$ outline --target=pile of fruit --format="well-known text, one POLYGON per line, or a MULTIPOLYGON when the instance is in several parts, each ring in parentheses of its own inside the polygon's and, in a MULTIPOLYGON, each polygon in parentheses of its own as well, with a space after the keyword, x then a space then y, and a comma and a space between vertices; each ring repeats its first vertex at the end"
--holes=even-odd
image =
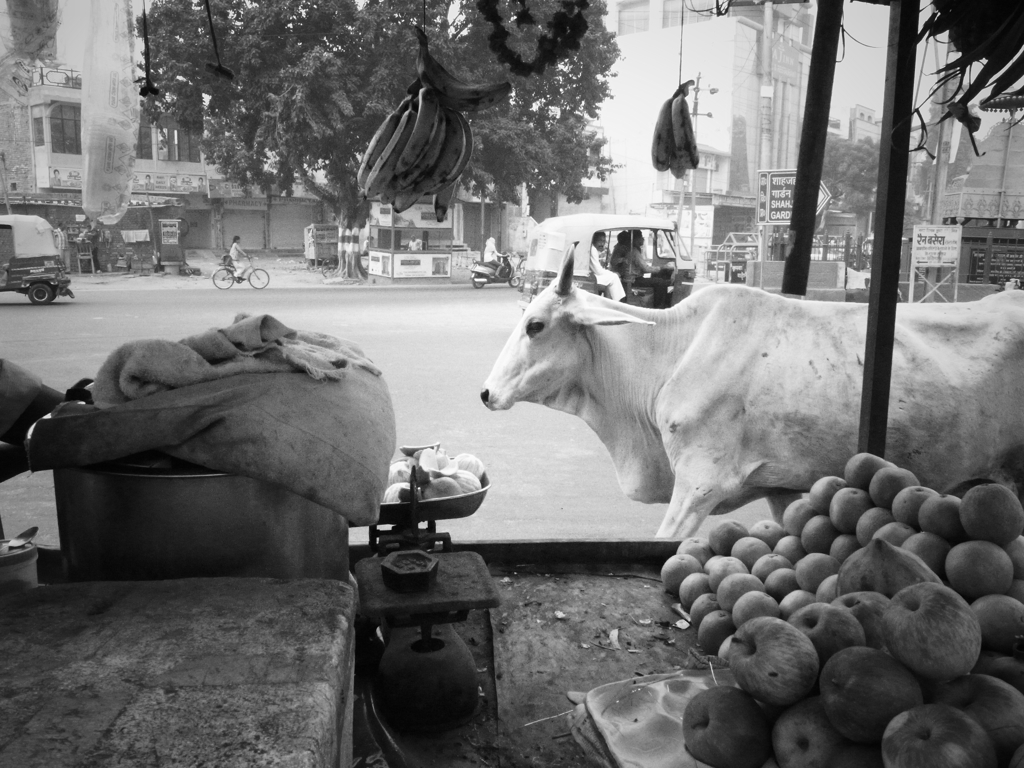
POLYGON ((466 83, 448 71, 430 54, 427 37, 422 28, 416 27, 419 46, 417 61, 417 79, 407 90, 408 95, 380 126, 365 150, 356 179, 366 198, 380 195, 381 200, 392 205, 397 214, 407 210, 424 195, 432 195, 437 221, 443 221, 461 176, 473 153, 473 134, 464 113, 475 112, 505 100, 512 93, 509 81, 480 84, 466 83))
POLYGON ((392 463, 389 470, 388 484, 383 499, 383 503, 409 502, 414 488, 417 494, 417 500, 424 500, 459 496, 481 490, 486 471, 482 462, 472 454, 464 453, 451 457, 437 444, 427 446, 400 447, 404 457, 392 463))
POLYGON ((657 171, 670 171, 675 178, 682 179, 688 170, 699 166, 699 154, 686 99, 690 87, 695 82, 691 80, 680 85, 670 98, 662 106, 656 123, 652 146, 652 164, 657 171))
POLYGON ((1024 510, 1014 493, 995 483, 975 485, 960 498, 920 486, 913 473, 864 452, 849 459, 842 477, 825 477, 785 510, 782 525, 766 519, 748 528, 733 519, 720 524, 706 537, 687 538, 661 570, 665 590, 678 596, 704 651, 727 660, 738 685, 714 687, 695 696, 686 707, 682 724, 688 752, 714 768, 881 766, 888 768, 1024 768, 1024 510))

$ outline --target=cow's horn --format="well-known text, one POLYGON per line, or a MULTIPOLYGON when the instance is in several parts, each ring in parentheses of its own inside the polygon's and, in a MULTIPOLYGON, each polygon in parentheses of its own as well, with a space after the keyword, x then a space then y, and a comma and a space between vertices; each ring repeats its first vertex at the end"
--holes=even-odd
POLYGON ((574 252, 579 241, 575 241, 566 251, 561 268, 556 293, 561 296, 565 296, 569 294, 572 288, 574 265, 574 252))

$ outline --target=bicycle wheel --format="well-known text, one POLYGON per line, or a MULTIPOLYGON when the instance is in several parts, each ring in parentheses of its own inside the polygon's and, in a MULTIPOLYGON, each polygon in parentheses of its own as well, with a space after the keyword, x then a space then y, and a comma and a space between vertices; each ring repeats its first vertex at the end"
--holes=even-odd
POLYGON ((265 288, 269 283, 269 274, 265 271, 261 269, 254 269, 250 274, 248 278, 249 283, 253 288, 260 289, 265 288))
POLYGON ((212 279, 215 286, 220 289, 230 289, 235 282, 235 275, 231 270, 225 267, 222 267, 213 272, 212 279))

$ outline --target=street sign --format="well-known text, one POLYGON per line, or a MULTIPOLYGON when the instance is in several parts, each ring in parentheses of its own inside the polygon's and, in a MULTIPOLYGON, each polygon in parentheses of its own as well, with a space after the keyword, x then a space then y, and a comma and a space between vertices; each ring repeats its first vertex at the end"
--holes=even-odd
MULTIPOLYGON (((793 193, 795 187, 796 169, 784 170, 758 171, 757 224, 789 224, 792 215, 793 193)), ((833 196, 821 181, 816 212, 819 216, 826 208, 833 196)))

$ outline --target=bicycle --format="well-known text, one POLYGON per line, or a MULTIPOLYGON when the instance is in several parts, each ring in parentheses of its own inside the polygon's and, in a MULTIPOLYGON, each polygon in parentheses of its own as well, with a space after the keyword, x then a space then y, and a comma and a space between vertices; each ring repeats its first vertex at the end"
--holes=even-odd
MULTIPOLYGON (((213 283, 218 289, 225 290, 230 288, 236 283, 246 282, 245 269, 242 276, 238 276, 233 265, 226 264, 216 270, 212 276, 213 283)), ((249 284, 256 289, 265 288, 269 283, 269 275, 264 269, 252 268, 247 277, 249 284)), ((250 268, 253 260, 249 258, 250 268)))

